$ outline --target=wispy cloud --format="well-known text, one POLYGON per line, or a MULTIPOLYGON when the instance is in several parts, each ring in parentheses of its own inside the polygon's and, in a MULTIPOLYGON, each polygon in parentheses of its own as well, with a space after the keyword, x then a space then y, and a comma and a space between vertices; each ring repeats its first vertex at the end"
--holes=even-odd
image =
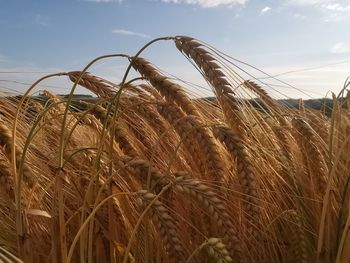
POLYGON ((332 4, 328 4, 324 5, 324 8, 329 9, 327 10, 342 12, 350 11, 350 4, 346 5, 342 5, 338 3, 330 3, 332 4))
POLYGON ((9 61, 8 57, 7 57, 4 55, 0 53, 0 63, 3 62, 8 62, 9 61))
POLYGON ((35 17, 35 23, 38 25, 43 26, 47 26, 48 24, 47 18, 43 17, 41 14, 37 14, 35 17))
POLYGON ((260 12, 260 16, 261 16, 270 11, 271 9, 271 7, 267 6, 263 8, 260 12))
POLYGON ((285 3, 290 6, 294 6, 304 8, 308 7, 319 11, 323 16, 325 22, 335 22, 345 20, 350 18, 350 0, 285 0, 285 3))
POLYGON ((299 6, 309 6, 323 9, 327 9, 333 11, 349 11, 350 7, 350 1, 348 0, 285 0, 285 1, 288 5, 299 6))
POLYGON ((306 16, 299 13, 296 13, 292 16, 297 19, 304 20, 307 18, 306 16))
POLYGON ((242 5, 246 4, 249 0, 160 0, 161 2, 168 3, 182 4, 195 5, 202 7, 208 8, 222 6, 226 6, 231 7, 235 5, 242 5))
POLYGON ((123 29, 116 29, 112 31, 112 33, 121 35, 130 36, 134 36, 144 38, 151 38, 151 36, 147 35, 147 34, 135 32, 123 29))
POLYGON ((288 4, 293 5, 305 5, 303 6, 312 5, 317 5, 322 4, 333 1, 334 0, 287 0, 288 4))
POLYGON ((88 2, 103 3, 111 3, 115 2, 117 3, 121 3, 124 1, 122 0, 82 0, 80 1, 88 2))
POLYGON ((335 44, 331 47, 330 52, 334 54, 341 54, 350 53, 350 45, 347 44, 343 42, 339 42, 335 44))

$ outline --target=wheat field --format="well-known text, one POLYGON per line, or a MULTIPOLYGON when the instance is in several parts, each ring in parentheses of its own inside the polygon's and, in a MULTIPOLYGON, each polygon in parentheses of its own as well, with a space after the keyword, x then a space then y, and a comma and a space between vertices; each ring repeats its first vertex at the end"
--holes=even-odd
POLYGON ((246 78, 243 69, 236 67, 219 51, 207 44, 189 37, 178 36, 154 39, 133 56, 115 54, 96 58, 83 71, 65 72, 48 75, 34 83, 22 97, 0 97, 0 262, 249 262, 350 262, 349 210, 350 141, 350 113, 346 96, 334 95, 330 117, 325 115, 325 107, 318 110, 305 108, 301 100, 298 110, 279 103, 258 80, 246 78), (169 41, 197 68, 216 96, 211 99, 196 97, 173 78, 142 57, 142 51, 158 41, 169 41), (129 62, 124 78, 115 83, 89 73, 89 67, 97 61, 120 56, 129 62), (47 89, 40 97, 31 95, 31 91, 39 84, 52 77, 69 78, 73 86, 69 96, 58 96, 47 89), (98 96, 93 99, 78 99, 73 95, 78 84, 98 96), (256 105, 241 95, 243 91, 260 102, 256 105), (139 75, 136 79, 128 79, 128 73, 132 70, 139 75))

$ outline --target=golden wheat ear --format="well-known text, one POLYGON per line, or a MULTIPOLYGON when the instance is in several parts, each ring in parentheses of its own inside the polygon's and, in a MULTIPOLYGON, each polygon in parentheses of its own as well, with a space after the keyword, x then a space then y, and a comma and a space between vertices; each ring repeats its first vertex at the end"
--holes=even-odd
POLYGON ((151 63, 146 60, 139 57, 132 60, 132 65, 135 70, 139 71, 142 76, 146 79, 149 80, 153 87, 170 103, 175 103, 178 105, 188 114, 199 116, 198 110, 197 110, 192 102, 188 96, 178 84, 174 83, 164 76, 158 71, 156 69, 151 63))
POLYGON ((68 72, 68 75, 69 79, 74 83, 77 83, 82 86, 86 88, 97 95, 102 98, 109 98, 113 96, 116 85, 106 80, 99 77, 93 75, 87 72, 85 73, 78 71, 68 72))

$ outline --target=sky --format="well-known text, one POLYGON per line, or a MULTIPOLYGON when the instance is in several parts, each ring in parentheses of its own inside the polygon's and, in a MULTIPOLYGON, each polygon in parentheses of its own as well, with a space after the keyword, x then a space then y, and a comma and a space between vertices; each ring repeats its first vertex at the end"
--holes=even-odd
MULTIPOLYGON (((90 61, 97 56, 116 53, 135 54, 141 47, 154 38, 165 36, 188 35, 201 40, 217 48, 226 54, 250 64, 272 75, 277 75, 285 84, 271 88, 270 92, 277 97, 299 98, 322 97, 331 92, 339 92, 350 72, 350 0, 151 0, 21 0, 0 0, 0 90, 22 92, 28 88, 29 84, 45 74, 61 71, 80 70, 90 61)), ((191 65, 169 40, 152 45, 143 55, 163 70, 180 78, 194 83, 201 82, 201 77, 191 65)), ((116 82, 120 81, 128 62, 120 57, 99 62, 91 69, 93 73, 116 82)), ((70 88, 69 82, 60 78, 46 82, 39 88, 52 90, 57 93, 67 93, 70 88)), ((82 88, 77 92, 85 92, 82 88)))

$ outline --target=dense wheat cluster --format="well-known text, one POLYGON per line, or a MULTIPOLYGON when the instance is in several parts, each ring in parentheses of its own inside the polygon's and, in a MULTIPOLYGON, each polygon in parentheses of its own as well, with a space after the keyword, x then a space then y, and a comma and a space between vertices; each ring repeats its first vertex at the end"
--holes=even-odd
POLYGON ((140 54, 122 57, 129 60, 130 66, 120 83, 114 83, 83 71, 60 73, 45 77, 40 82, 53 76, 68 77, 74 85, 70 96, 64 98, 46 90, 41 97, 29 96, 34 84, 23 97, 0 98, 0 262, 18 262, 18 258, 26 262, 315 262, 348 262, 350 252, 348 187, 350 152, 350 113, 344 100, 334 97, 332 115, 326 117, 323 110, 291 109, 275 101, 258 81, 243 78, 239 71, 216 50, 201 42, 188 37, 161 38, 173 42, 178 50, 200 71, 215 95, 214 99, 195 98, 179 82, 165 74, 140 54), (80 100, 72 95, 77 84, 97 94, 97 98, 80 100), (239 96, 244 89, 260 102, 254 105, 239 96), (139 78, 129 81, 127 74, 131 70, 139 74, 139 78))

